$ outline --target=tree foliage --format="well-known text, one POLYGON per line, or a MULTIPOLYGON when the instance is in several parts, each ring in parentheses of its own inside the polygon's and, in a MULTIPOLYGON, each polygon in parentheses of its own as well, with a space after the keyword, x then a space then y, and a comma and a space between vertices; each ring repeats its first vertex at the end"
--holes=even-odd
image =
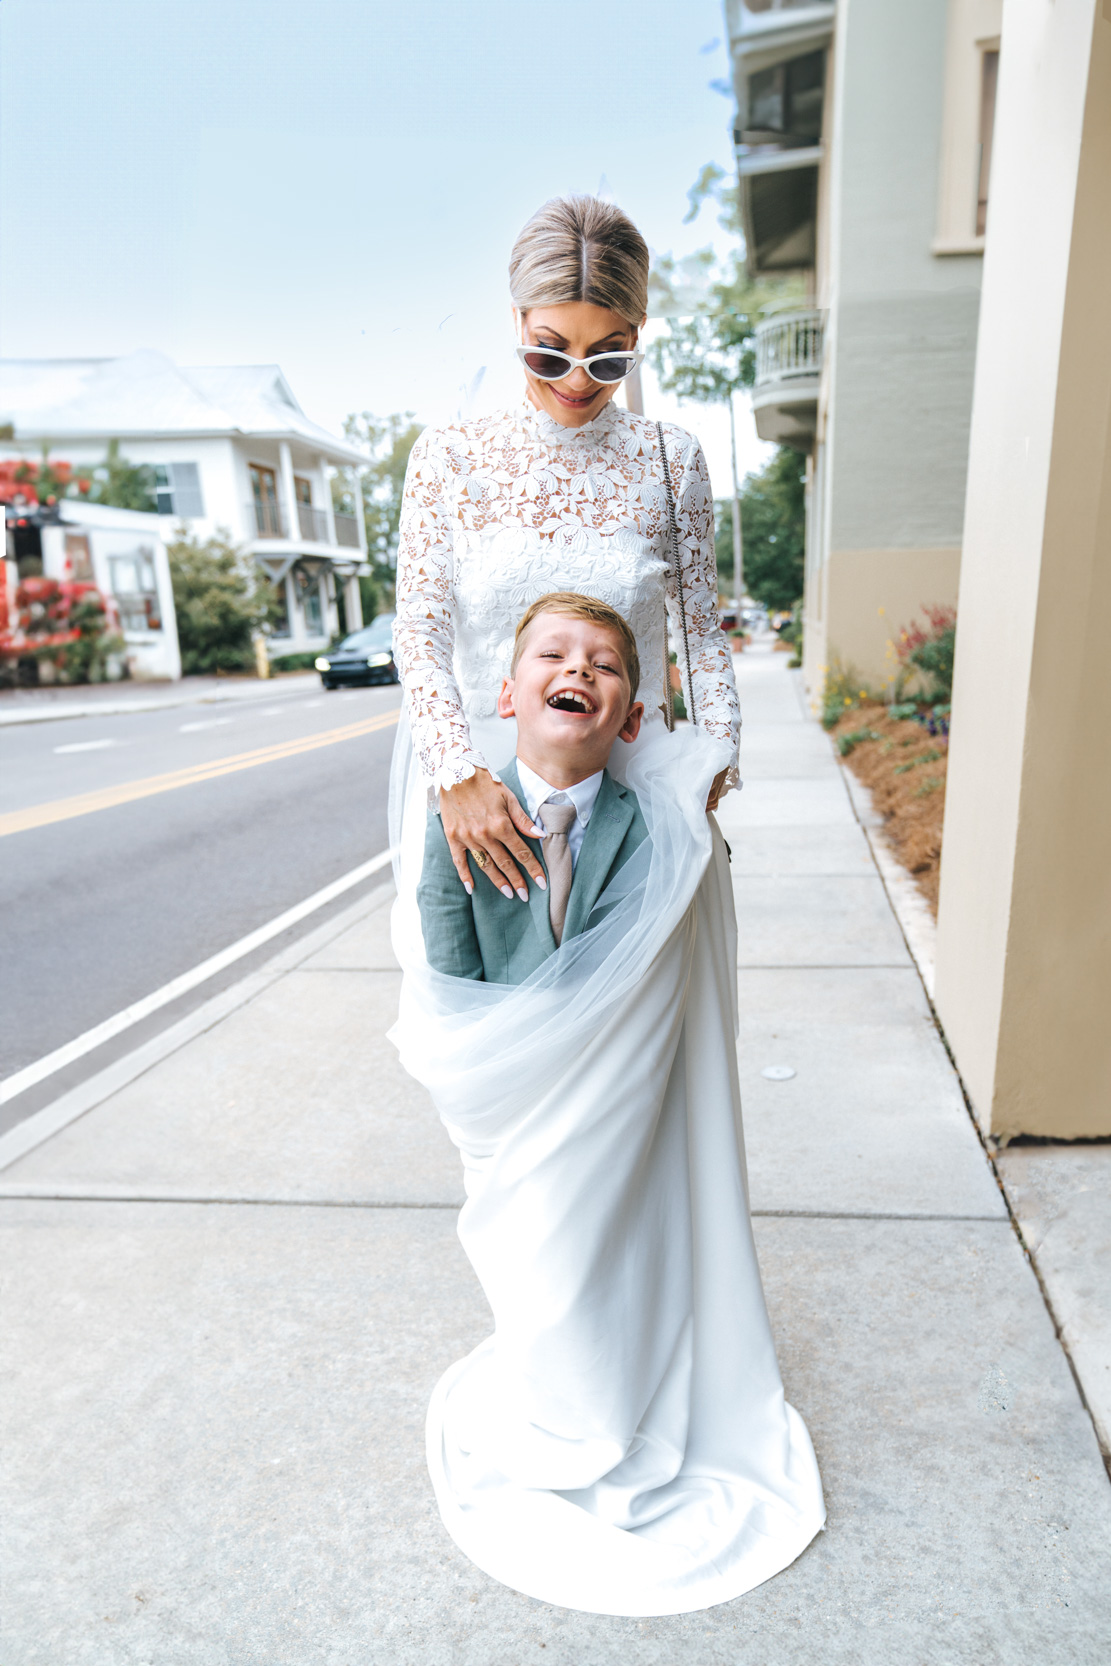
POLYGON ((119 440, 113 439, 108 442, 107 453, 103 461, 86 470, 91 481, 88 496, 89 501, 117 508, 155 513, 157 507, 156 486, 154 469, 147 465, 129 463, 120 453, 119 440))
POLYGON ((399 523, 405 475, 411 451, 423 428, 412 412, 396 413, 381 419, 366 411, 349 415, 344 424, 344 436, 371 452, 373 460, 367 468, 341 471, 332 482, 333 500, 340 512, 355 513, 353 476, 360 478, 369 559, 374 564, 379 582, 390 583, 396 562, 399 523))
POLYGON ((180 525, 177 536, 168 549, 183 670, 186 675, 250 669, 254 663, 253 636, 273 619, 277 606, 273 588, 223 532, 201 542, 180 525))
MULTIPOLYGON (((747 475, 741 490, 741 518, 745 585, 747 592, 771 611, 790 610, 803 593, 805 534, 805 462, 798 452, 782 446, 760 471, 747 475)), ((727 500, 716 504, 716 550, 718 569, 724 575, 732 575, 732 502, 727 500)))
MULTIPOLYGON (((754 331, 763 311, 773 302, 782 304, 802 296, 801 280, 792 276, 781 279, 752 281, 745 270, 742 244, 737 243, 728 261, 718 262, 709 246, 678 262, 668 255, 657 259, 650 280, 650 311, 667 320, 668 331, 651 343, 647 353, 663 389, 681 399, 704 403, 726 403, 735 393, 753 383, 755 371, 754 331)), ((719 225, 739 241, 741 230, 736 188, 716 164, 706 164, 688 195, 690 208, 685 221, 693 221, 707 201, 717 203, 719 225)))

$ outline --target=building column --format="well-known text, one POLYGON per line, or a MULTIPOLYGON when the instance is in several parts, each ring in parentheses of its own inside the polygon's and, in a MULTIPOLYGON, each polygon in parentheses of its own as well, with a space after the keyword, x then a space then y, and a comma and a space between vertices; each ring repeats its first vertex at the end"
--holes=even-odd
POLYGON ((289 538, 295 542, 300 541, 300 529, 290 445, 282 439, 279 443, 279 456, 282 497, 284 502, 289 525, 289 538))
POLYGON ((368 557, 363 497, 362 492, 362 481, 357 467, 352 469, 353 484, 354 511, 356 522, 359 548, 364 562, 368 557))
POLYGON ((361 595, 358 576, 352 575, 344 580, 344 593, 347 627, 349 632, 357 630, 362 626, 363 622, 361 595))
POLYGON ((1106 646, 1111 616, 1111 312, 1106 301, 1111 248, 1106 182, 1111 178, 1111 6, 1104 0, 1059 0, 1055 7, 1010 5, 1005 8, 971 438, 937 944, 936 1005, 980 1124, 993 1135, 1094 1136, 1111 1134, 1111 1027, 1106 1019, 1111 972, 1111 777, 1105 765, 1111 714, 1106 646), (1030 237, 1030 203, 1038 204, 1038 236, 1030 237))
POLYGON ((323 483, 323 497, 322 506, 326 523, 326 535, 328 543, 334 546, 337 542, 331 486, 326 459, 322 455, 318 460, 318 466, 323 483))

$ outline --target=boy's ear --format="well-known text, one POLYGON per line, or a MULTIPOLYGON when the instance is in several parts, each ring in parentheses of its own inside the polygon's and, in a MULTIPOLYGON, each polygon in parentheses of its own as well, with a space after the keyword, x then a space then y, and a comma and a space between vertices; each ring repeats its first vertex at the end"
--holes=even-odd
POLYGON ((513 705, 513 679, 505 678, 497 701, 497 712, 499 717, 504 718, 515 717, 515 713, 513 705))
POLYGON ((630 707, 624 724, 619 732, 619 738, 627 742, 633 742, 638 736, 644 712, 643 702, 635 702, 630 707))

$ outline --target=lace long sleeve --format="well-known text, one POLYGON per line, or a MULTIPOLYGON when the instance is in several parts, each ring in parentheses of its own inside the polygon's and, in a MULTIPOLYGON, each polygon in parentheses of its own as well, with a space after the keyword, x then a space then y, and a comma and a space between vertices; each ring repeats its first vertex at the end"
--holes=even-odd
MULTIPOLYGON (((682 436, 687 443, 676 472, 673 450, 669 447, 673 480, 676 484, 675 502, 695 704, 698 720, 710 733, 732 741, 736 753, 739 748, 741 717, 730 648, 721 628, 717 605, 718 580, 714 539, 714 508, 707 467, 700 444, 690 436, 682 436)), ((675 641, 681 643, 681 627, 673 574, 668 577, 668 607, 675 641)), ((727 777, 726 788, 738 785, 738 771, 734 764, 727 777)))
POLYGON ((451 788, 485 766, 485 760, 473 747, 453 667, 455 633, 453 607, 454 554, 452 524, 448 506, 450 480, 434 434, 427 430, 413 447, 406 476, 400 520, 394 637, 412 734, 425 775, 436 789, 451 788))

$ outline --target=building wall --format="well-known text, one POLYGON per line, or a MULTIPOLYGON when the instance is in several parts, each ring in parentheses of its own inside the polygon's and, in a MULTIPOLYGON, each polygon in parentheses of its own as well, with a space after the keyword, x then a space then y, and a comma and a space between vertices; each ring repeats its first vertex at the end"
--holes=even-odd
POLYGON ((1111 718, 1108 642, 1111 634, 1111 235, 1111 7, 1106 0, 1006 0, 971 447, 937 946, 936 1003, 981 1125, 1004 1138, 1023 1133, 1065 1138, 1111 1134, 1111 773, 1106 764, 1111 718))
POLYGON ((849 0, 838 8, 835 93, 829 142, 830 272, 819 273, 818 292, 828 296, 829 317, 815 475, 822 477, 822 500, 813 512, 817 545, 806 602, 807 636, 804 670, 811 693, 818 693, 826 666, 835 656, 877 686, 888 675, 887 635, 930 603, 952 602, 959 558, 979 295, 980 259, 974 255, 941 258, 935 254, 948 12, 946 0, 849 0))

